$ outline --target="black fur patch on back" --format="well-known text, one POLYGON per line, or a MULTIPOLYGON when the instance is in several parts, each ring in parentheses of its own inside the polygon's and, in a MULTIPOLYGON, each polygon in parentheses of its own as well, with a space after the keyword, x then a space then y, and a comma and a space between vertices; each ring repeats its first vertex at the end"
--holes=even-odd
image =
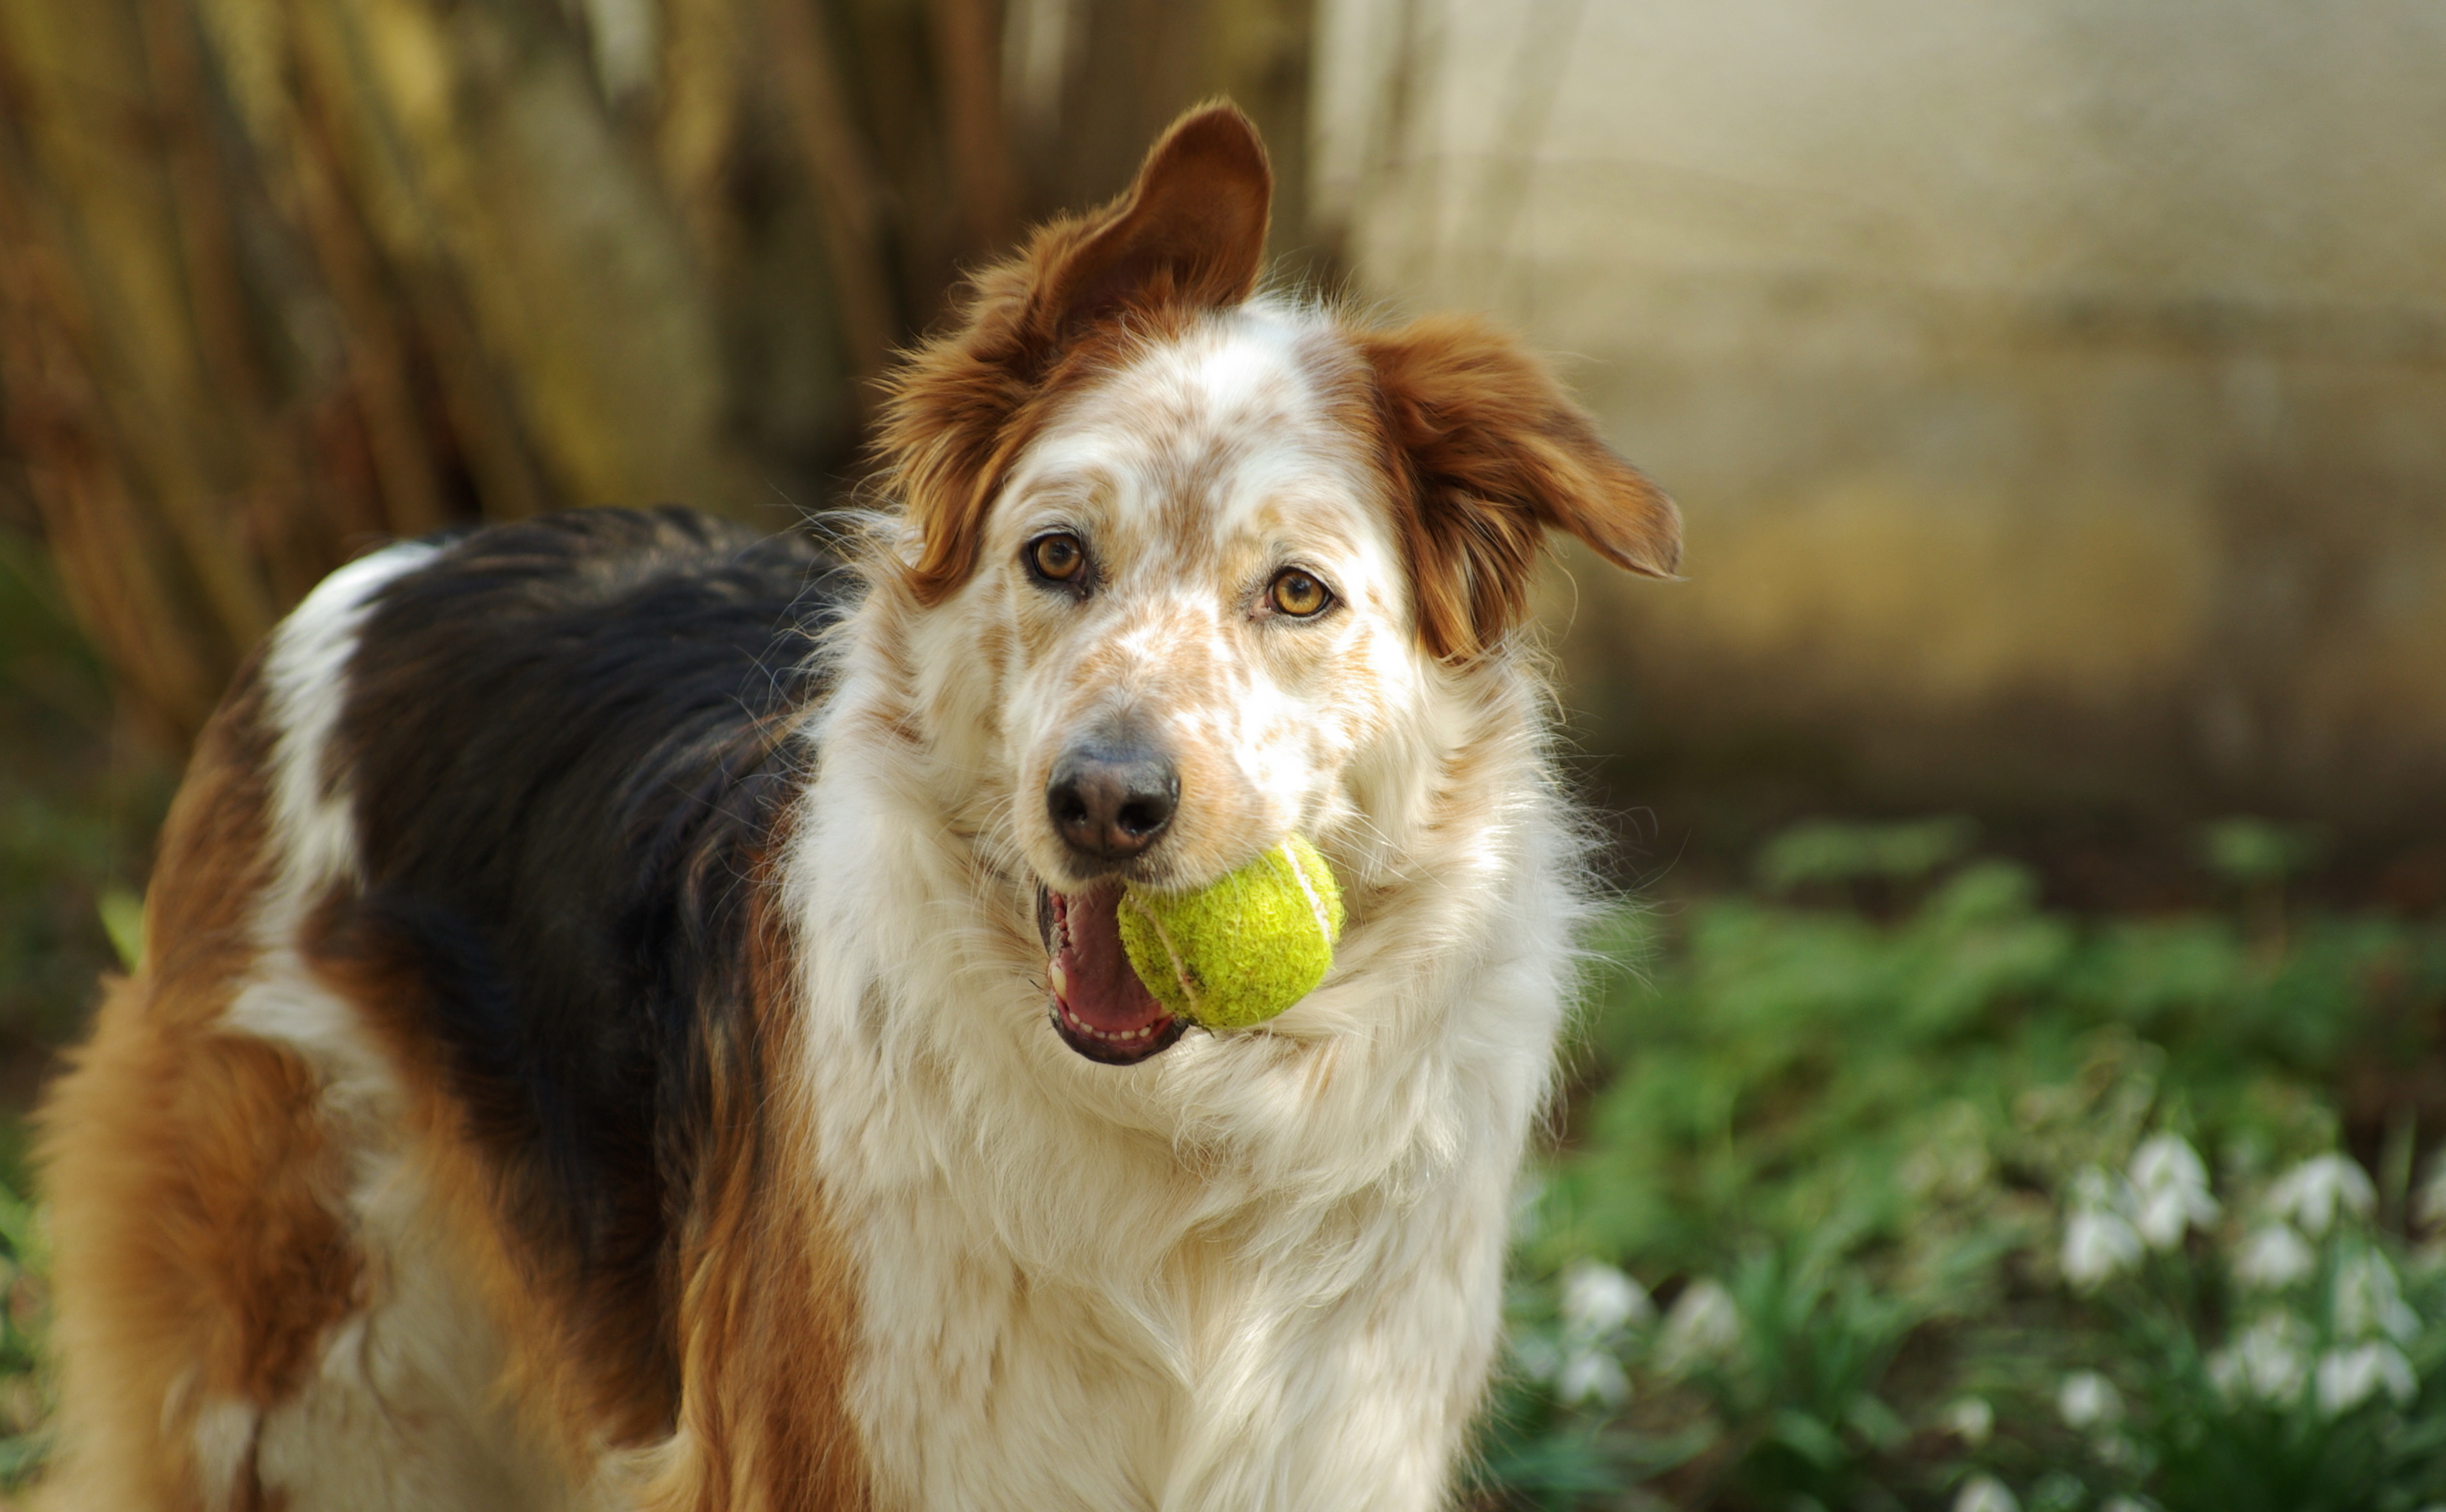
POLYGON ((672 1241, 704 1148, 711 1077, 743 1077, 751 1108, 762 1077, 743 999, 748 895, 783 807, 803 784, 805 747, 784 737, 822 692, 810 639, 846 607, 851 577, 802 537, 767 538, 679 510, 581 512, 473 532, 379 592, 351 663, 332 762, 352 792, 364 868, 362 891, 325 912, 317 952, 413 976, 417 1036, 430 1038, 474 1137, 501 1171, 510 1222, 540 1265, 559 1273, 579 1299, 576 1340, 591 1372, 651 1383, 664 1407, 676 1385, 669 1289, 672 1241))

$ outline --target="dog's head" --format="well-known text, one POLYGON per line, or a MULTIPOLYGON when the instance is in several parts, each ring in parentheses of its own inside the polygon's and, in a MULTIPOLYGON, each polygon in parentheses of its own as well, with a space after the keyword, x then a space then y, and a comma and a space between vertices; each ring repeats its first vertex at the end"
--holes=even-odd
MULTIPOLYGON (((1213 105, 1186 116, 1155 146, 1130 190, 1101 212, 1042 228, 1023 254, 978 276, 959 328, 915 352, 893 382, 880 442, 888 476, 914 532, 893 589, 935 626, 937 657, 956 656, 935 719, 968 726, 967 762, 1003 801, 1004 840, 1042 882, 1044 925, 1066 987, 1055 1021, 1073 1047, 1098 1060, 1142 1060, 1181 1032, 1130 975, 1113 920, 1120 883, 1183 890, 1217 878, 1293 831, 1324 840, 1371 826, 1364 773, 1389 744, 1412 750, 1451 687, 1504 661, 1546 531, 1565 530, 1631 571, 1669 576, 1679 552, 1672 503, 1609 449, 1533 358, 1481 323, 1445 318, 1388 330, 1358 328, 1324 308, 1255 296, 1269 215, 1270 173, 1254 128, 1235 108, 1213 105)), ((1414 788, 1440 780, 1433 770, 1403 774, 1414 788)))

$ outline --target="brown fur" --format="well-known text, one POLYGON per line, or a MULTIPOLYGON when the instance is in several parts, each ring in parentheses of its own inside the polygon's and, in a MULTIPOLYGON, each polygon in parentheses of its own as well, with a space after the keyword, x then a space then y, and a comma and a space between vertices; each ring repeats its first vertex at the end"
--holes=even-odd
MULTIPOLYGON (((472 1138, 464 1109, 451 1091, 439 1048, 423 1026, 426 987, 418 968, 349 928, 346 893, 336 893, 310 916, 304 928, 311 964, 323 985, 354 1007, 383 1043, 390 1067, 405 1091, 404 1147, 411 1152, 417 1188, 429 1194, 436 1220, 448 1235, 460 1273, 471 1280, 506 1345, 513 1391, 527 1407, 527 1426, 579 1465, 596 1435, 613 1444, 639 1444, 667 1429, 676 1410, 677 1383, 667 1374, 613 1368, 630 1354, 588 1328, 570 1279, 515 1243, 503 1215, 512 1204, 541 1199, 517 1187, 472 1138)), ((650 1329, 655 1298, 634 1299, 650 1329)))
MULTIPOLYGON (((1262 263, 1271 176, 1253 128, 1236 109, 1219 104, 1187 115, 1151 151, 1133 188, 1099 213, 1044 226, 1021 254, 977 276, 958 330, 915 351, 893 381, 878 443, 889 480, 923 540, 907 585, 919 605, 938 604, 972 572, 985 516, 1005 472, 1063 396, 1119 363, 1133 345, 1127 314, 1143 339, 1198 312, 1246 300, 1262 263)), ((1370 427, 1383 436, 1383 461, 1412 577, 1421 640, 1439 659, 1469 659, 1493 644, 1524 617, 1535 563, 1548 529, 1575 534, 1613 564, 1648 576, 1671 577, 1681 555, 1679 512, 1661 489, 1605 446, 1590 420, 1529 352, 1486 323, 1465 317, 1434 317, 1395 330, 1355 332, 1355 349, 1369 386, 1370 427)))
POLYGON ((1238 303, 1251 293, 1262 265, 1271 193, 1270 167, 1252 125, 1234 106, 1215 103, 1183 117, 1154 145, 1131 189, 1098 213, 1047 223, 1018 256, 978 275, 963 307, 960 329, 913 352, 894 379, 884 405, 878 445, 891 486, 923 536, 923 551, 908 577, 919 604, 938 604, 972 571, 979 530, 1002 473, 1034 433, 1056 397, 1106 366, 1124 342, 1121 315, 1151 321, 1238 303))
POLYGON ((1549 528, 1574 534, 1614 564, 1646 576, 1671 577, 1680 558, 1679 512, 1662 490, 1603 445, 1587 415, 1568 399, 1544 367, 1506 335, 1471 317, 1432 317, 1394 331, 1363 333, 1357 343, 1375 377, 1400 530, 1413 582, 1420 634, 1432 655, 1465 659, 1495 644, 1524 617, 1535 560, 1549 528))
MULTIPOLYGON (((654 1297, 613 1299, 612 1313, 530 1248, 515 1244, 509 1205, 546 1199, 504 1173, 472 1136, 430 1039, 419 1027, 423 988, 412 965, 357 947, 347 932, 309 925, 319 974, 376 1027, 409 1091, 408 1143, 464 1276, 471 1277, 509 1351, 508 1390, 526 1406, 527 1428, 580 1469, 596 1446, 641 1447, 683 1430, 652 1453, 648 1506, 693 1512, 854 1508, 866 1504, 864 1469, 841 1397, 854 1325, 847 1267, 816 1192, 776 1152, 808 1145, 792 1102, 716 1077, 711 1125, 723 1132, 697 1189, 686 1195, 681 1257, 667 1285, 676 1300, 678 1347, 667 1369, 637 1369, 638 1360, 667 1358, 661 1348, 640 1351, 634 1333, 659 1328, 667 1304, 654 1297)), ((762 1055, 778 1063, 789 1059, 789 959, 766 878, 757 887, 749 976, 762 1055)))
MULTIPOLYGON (((267 878, 262 703, 251 673, 203 735, 192 773, 165 826, 160 867, 148 901, 147 939, 159 943, 134 978, 111 986, 94 1037, 49 1093, 40 1118, 55 1234, 79 1261, 56 1277, 67 1421, 103 1433, 65 1447, 91 1479, 155 1506, 199 1505, 194 1457, 195 1409, 207 1399, 271 1405, 292 1392, 310 1367, 324 1332, 360 1301, 363 1262, 339 1213, 343 1161, 320 1115, 317 1078, 292 1054, 212 1029, 254 957, 248 915, 267 878)), ((239 1485, 211 1488, 215 1500, 255 1505, 251 1467, 241 1465, 239 1485)))
MULTIPOLYGON (((687 1392, 677 1439, 645 1498, 653 1512, 786 1512, 864 1508, 870 1504, 861 1447, 842 1399, 855 1331, 851 1264, 808 1173, 791 1167, 781 1152, 810 1144, 808 1113, 786 1090, 755 1108, 745 1088, 717 1085, 715 1121, 725 1136, 711 1158, 682 1249, 679 1316, 687 1392)), ((770 889, 761 889, 750 943, 759 1030, 771 1055, 786 1061, 797 1036, 781 1006, 790 1001, 790 954, 784 925, 772 910, 770 889)))

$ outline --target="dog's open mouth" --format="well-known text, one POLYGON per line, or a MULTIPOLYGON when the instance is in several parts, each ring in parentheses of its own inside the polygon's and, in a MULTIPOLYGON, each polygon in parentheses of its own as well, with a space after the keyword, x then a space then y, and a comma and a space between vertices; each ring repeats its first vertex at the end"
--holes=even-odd
POLYGON ((1037 922, 1049 956, 1050 1018, 1064 1041, 1082 1055, 1108 1064, 1134 1064, 1157 1055, 1176 1041, 1188 1026, 1153 998, 1133 971, 1120 939, 1118 909, 1122 889, 1113 883, 1075 894, 1060 894, 1039 887, 1037 922))

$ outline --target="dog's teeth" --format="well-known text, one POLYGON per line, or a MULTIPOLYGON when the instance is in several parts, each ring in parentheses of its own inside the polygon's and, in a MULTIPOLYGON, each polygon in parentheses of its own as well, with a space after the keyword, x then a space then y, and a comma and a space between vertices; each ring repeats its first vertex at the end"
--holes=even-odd
POLYGON ((1067 995, 1066 974, 1057 955, 1048 963, 1048 974, 1052 991, 1065 999, 1067 995))

